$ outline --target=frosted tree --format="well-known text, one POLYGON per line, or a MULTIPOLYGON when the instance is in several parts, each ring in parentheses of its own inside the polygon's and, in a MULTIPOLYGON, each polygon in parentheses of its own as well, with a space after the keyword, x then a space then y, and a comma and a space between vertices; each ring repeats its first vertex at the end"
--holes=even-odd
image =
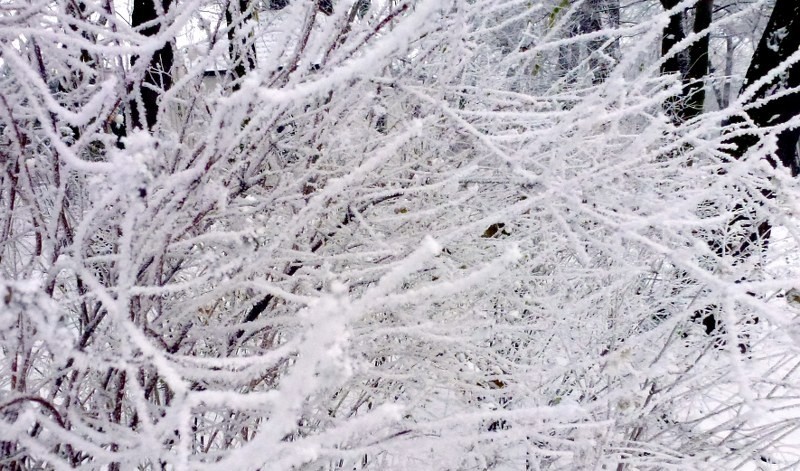
POLYGON ((797 259, 797 182, 793 177, 790 139, 798 140, 796 10, 786 2, 742 2, 706 17, 697 13, 712 2, 514 1, 136 1, 131 4, 64 0, 0 5, 0 164, 0 467, 11 469, 565 469, 752 469, 797 466, 797 259), (743 38, 742 54, 730 56, 745 85, 741 94, 719 110, 708 106, 715 56, 684 69, 670 65, 677 56, 707 57, 717 31, 743 38), (751 63, 743 30, 767 6, 769 11, 751 63), (771 242, 738 254, 719 249, 749 240, 767 220, 771 242), (712 308, 716 327, 707 333, 696 313, 712 308), (677 14, 683 36, 667 37, 677 14))

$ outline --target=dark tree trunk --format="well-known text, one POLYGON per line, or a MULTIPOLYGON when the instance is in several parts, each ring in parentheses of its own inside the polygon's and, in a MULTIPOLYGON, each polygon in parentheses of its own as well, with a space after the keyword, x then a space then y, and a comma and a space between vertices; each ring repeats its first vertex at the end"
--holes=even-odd
MULTIPOLYGON (((333 11, 333 0, 317 0, 317 7, 319 11, 328 16, 332 15, 333 11)), ((269 10, 280 10, 286 7, 290 2, 290 0, 268 0, 267 5, 269 10)))
MULTIPOLYGON (((689 49, 689 58, 688 69, 686 73, 686 82, 684 90, 685 104, 682 117, 684 121, 694 118, 702 114, 705 101, 705 91, 704 80, 709 71, 709 58, 708 54, 709 44, 709 34, 706 34, 701 38, 693 42, 689 49)), ((694 33, 699 33, 709 28, 712 20, 713 0, 698 0, 695 10, 694 33)))
MULTIPOLYGON (((136 99, 131 103, 131 117, 134 127, 152 129, 157 122, 159 105, 158 100, 161 94, 172 86, 171 70, 174 62, 172 44, 168 42, 153 54, 139 90, 141 97, 141 103, 144 113, 144 119, 142 119, 141 112, 136 99)), ((149 37, 156 36, 161 29, 161 24, 157 22, 169 8, 172 0, 133 0, 132 25, 135 28, 145 24, 149 25, 139 30, 140 34, 149 37), (160 2, 160 12, 156 2, 160 2)), ((131 60, 132 66, 137 62, 138 57, 134 56, 131 60)))
MULTIPOLYGON (((615 30, 619 30, 621 23, 621 19, 620 0, 603 0, 604 2, 603 8, 607 15, 607 23, 606 27, 615 30)), ((618 38, 614 40, 609 51, 612 58, 617 62, 619 61, 620 57, 619 39, 618 38)))
MULTIPOLYGON (((755 51, 746 75, 741 93, 752 93, 744 103, 745 111, 731 119, 727 130, 738 133, 726 141, 729 147, 724 151, 734 159, 743 158, 750 149, 758 143, 766 128, 787 123, 791 119, 800 115, 800 65, 796 62, 776 75, 756 89, 755 93, 749 92, 751 86, 780 69, 783 63, 800 48, 800 3, 795 0, 777 0, 765 31, 755 51), (771 98, 778 93, 783 93, 776 98, 771 98), (757 106, 753 104, 767 100, 757 106)), ((768 219, 758 215, 759 201, 764 201, 751 195, 750 202, 743 202, 734 208, 735 215, 727 224, 727 235, 710 242, 717 255, 732 257, 736 266, 758 266, 770 240, 772 226, 768 219)), ((767 159, 774 168, 780 163, 788 168, 795 177, 800 171, 797 155, 797 147, 800 129, 795 128, 779 131, 776 153, 767 159)), ((707 329, 717 329, 717 321, 713 313, 708 315, 697 312, 696 317, 705 316, 703 322, 707 329)), ((775 196, 771 188, 760 188, 761 197, 771 199, 775 196)), ((745 352, 748 348, 746 340, 739 348, 745 352)), ((749 322, 759 322, 755 317, 749 322)))
POLYGON ((229 53, 232 61, 233 81, 232 89, 235 91, 240 89, 241 83, 241 79, 250 71, 254 70, 256 66, 256 53, 254 44, 248 44, 249 40, 247 35, 240 34, 241 27, 253 18, 253 13, 249 6, 249 0, 229 0, 228 6, 225 13, 228 28, 227 35, 229 43, 229 53))
MULTIPOLYGON (((96 42, 96 38, 85 29, 79 26, 81 22, 88 22, 88 16, 85 2, 81 0, 71 0, 65 6, 65 13, 76 20, 68 24, 69 29, 75 34, 79 34, 84 39, 90 42, 96 42)), ((96 80, 96 76, 93 72, 86 78, 82 69, 77 68, 64 74, 58 84, 59 92, 67 95, 81 87, 83 81, 86 79, 89 84, 94 84, 96 80)), ((99 61, 85 48, 80 48, 80 61, 89 68, 95 69, 99 61)), ((78 126, 70 125, 74 141, 78 140, 81 132, 78 126)), ((78 102, 67 103, 73 106, 79 106, 78 102)), ((64 49, 67 50, 69 46, 63 45, 64 49)))
MULTIPOLYGON (((594 33, 603 30, 603 11, 608 14, 607 22, 609 27, 615 28, 619 26, 619 7, 618 2, 610 0, 585 0, 574 14, 575 21, 570 23, 567 33, 568 37, 594 33)), ((592 74, 592 84, 602 83, 608 76, 614 64, 608 57, 616 52, 614 45, 605 55, 601 50, 606 40, 601 37, 588 40, 585 53, 588 57, 589 66, 592 74)), ((578 44, 562 46, 559 50, 559 66, 561 75, 574 76, 574 70, 583 59, 583 52, 578 44)), ((570 77, 569 81, 574 83, 574 77, 570 77)))
MULTIPOLYGON (((743 158, 748 150, 758 143, 764 128, 784 124, 800 114, 800 63, 796 62, 758 88, 744 104, 746 109, 743 113, 732 118, 729 124, 731 131, 739 133, 726 142, 730 147, 725 151, 735 159, 743 158), (771 98, 775 93, 788 92, 776 98, 771 98), (757 106, 752 105, 760 100, 769 100, 757 106), (748 130, 745 125, 748 120, 752 123, 748 130)), ((794 53, 800 49, 800 3, 795 0, 777 0, 765 31, 755 51, 746 75, 741 93, 746 93, 751 86, 775 70, 794 53)), ((769 241, 772 226, 768 220, 758 218, 743 210, 728 226, 743 225, 750 228, 749 233, 743 240, 733 245, 729 244, 724 248, 728 254, 743 261, 764 251, 769 241)), ((800 138, 800 128, 796 127, 779 132, 775 155, 766 158, 774 168, 779 162, 790 170, 793 176, 800 174, 797 151, 797 145, 800 138)), ((774 198, 774 193, 766 188, 760 191, 765 198, 774 198)))
MULTIPOLYGON (((744 113, 747 119, 753 123, 752 134, 743 134, 732 138, 727 142, 734 146, 728 153, 736 159, 743 157, 750 148, 758 142, 761 128, 784 124, 800 113, 800 63, 795 63, 759 87, 745 105, 750 105, 760 100, 764 100, 781 91, 792 91, 758 106, 749 106, 744 113)), ((755 51, 743 84, 742 93, 778 67, 800 48, 800 3, 796 0, 777 0, 765 31, 755 51)), ((797 176, 800 172, 796 147, 800 136, 800 128, 785 130, 778 134, 778 143, 776 155, 768 159, 773 168, 779 162, 790 170, 793 176, 797 176)), ((746 121, 745 116, 739 115, 731 120, 730 125, 743 125, 746 121)))
MULTIPOLYGON (((670 20, 663 33, 661 47, 661 53, 662 57, 667 57, 671 49, 677 44, 685 38, 683 26, 683 21, 684 15, 682 11, 678 11, 670 16, 670 20)), ((675 73, 679 74, 683 77, 685 70, 682 59, 683 51, 679 51, 669 56, 661 67, 661 73, 665 75, 675 73)), ((661 0, 661 4, 665 10, 673 9, 681 0, 661 0)))
MULTIPOLYGON (((702 114, 705 101, 704 80, 709 70, 709 60, 708 56, 709 40, 708 34, 693 42, 688 49, 670 52, 678 43, 686 38, 683 25, 685 16, 681 10, 670 15, 670 20, 663 33, 661 48, 662 57, 667 57, 661 68, 661 74, 679 74, 684 85, 681 94, 667 101, 666 108, 675 123, 679 124, 702 114)), ((699 33, 709 28, 711 24, 713 7, 713 0, 697 0, 695 7, 695 16, 693 28, 693 32, 699 33)), ((667 10, 672 9, 679 4, 681 0, 661 0, 662 6, 667 10)))
MULTIPOLYGON (((661 55, 666 58, 661 68, 661 75, 678 74, 682 81, 685 74, 685 60, 683 60, 685 55, 683 50, 670 52, 679 42, 685 39, 683 24, 684 15, 682 11, 677 11, 670 16, 669 23, 664 29, 662 36, 661 49, 661 55)), ((665 104, 666 111, 673 121, 677 124, 681 123, 682 109, 682 101, 680 96, 675 96, 668 99, 665 104)), ((661 4, 665 10, 673 9, 681 0, 661 0, 661 4)))
MULTIPOLYGON (((603 26, 601 20, 601 11, 605 5, 605 0, 588 0, 584 4, 579 19, 579 34, 587 34, 597 32, 601 30, 603 26)), ((610 65, 606 59, 599 56, 599 52, 605 41, 601 38, 589 40, 587 46, 589 57, 589 64, 593 74, 592 79, 593 84, 603 83, 610 73, 610 65)))
MULTIPOLYGON (((88 21, 87 9, 84 1, 80 0, 72 0, 66 4, 65 9, 67 14, 73 17, 78 21, 83 22, 88 21)), ((79 34, 85 39, 89 41, 97 41, 86 29, 81 29, 78 22, 69 24, 69 28, 75 33, 79 34)), ((96 66, 96 60, 85 48, 81 48, 80 53, 80 59, 83 63, 92 67, 96 66)), ((78 70, 71 73, 77 76, 77 81, 82 80, 82 73, 78 70)))

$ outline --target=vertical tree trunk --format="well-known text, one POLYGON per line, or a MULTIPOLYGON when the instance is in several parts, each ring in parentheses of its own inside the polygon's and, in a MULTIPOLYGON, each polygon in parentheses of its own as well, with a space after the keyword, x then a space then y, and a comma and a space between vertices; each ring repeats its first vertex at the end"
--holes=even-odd
MULTIPOLYGON (((84 39, 88 41, 96 41, 96 38, 85 29, 80 28, 81 23, 88 21, 88 16, 85 2, 81 0, 71 0, 65 6, 65 13, 76 20, 67 25, 74 35, 79 35, 84 39)), ((58 85, 60 91, 66 95, 80 88, 85 78, 89 84, 95 84, 96 78, 94 74, 90 74, 89 77, 85 77, 83 70, 77 68, 64 74, 58 85)), ((88 49, 80 48, 80 61, 90 69, 95 69, 99 61, 96 57, 89 53, 88 49)), ((80 138, 80 129, 78 126, 70 125, 74 141, 80 138)), ((67 104, 75 106, 80 104, 76 102, 67 104)), ((66 50, 68 46, 63 46, 66 50)))
MULTIPOLYGON (((760 100, 769 99, 766 103, 748 109, 743 113, 754 124, 753 133, 736 136, 728 141, 734 148, 727 152, 736 159, 741 158, 759 139, 759 128, 783 124, 800 114, 800 63, 796 62, 760 86, 747 101, 746 105, 752 104, 760 100), (780 91, 791 91, 777 98, 768 99, 780 91)), ((800 49, 800 3, 795 0, 777 0, 765 31, 755 51, 743 84, 742 93, 746 92, 753 85, 776 69, 794 53, 800 49)), ((795 177, 800 173, 800 166, 798 162, 796 146, 800 137, 800 128, 786 129, 778 134, 778 145, 775 157, 768 158, 773 167, 779 162, 788 168, 795 177)), ((744 116, 738 115, 731 120, 732 125, 744 124, 746 120, 744 116)))
MULTIPOLYGON (((699 39, 693 42, 689 48, 689 58, 688 69, 686 73, 686 83, 684 89, 685 104, 682 117, 684 121, 694 118, 702 114, 705 101, 705 91, 704 80, 709 71, 709 58, 708 54, 709 44, 709 34, 706 34, 699 39)), ((698 0, 695 10, 694 33, 699 33, 709 28, 712 20, 713 0, 698 0)))
MULTIPOLYGON (((744 113, 734 117, 729 124, 734 127, 743 126, 748 119, 753 125, 750 133, 739 134, 726 141, 732 147, 725 151, 735 159, 743 158, 748 150, 759 142, 763 128, 783 124, 800 114, 800 63, 796 62, 756 89, 754 94, 746 101, 744 113), (748 106, 762 100, 769 100, 756 107, 748 106), (769 97, 781 92, 785 93, 775 99, 769 97)), ((755 83, 773 73, 794 53, 800 49, 800 4, 795 0, 777 0, 765 31, 755 51, 746 75, 741 93, 746 93, 755 83)), ((752 228, 751 233, 736 245, 727 247, 728 253, 739 259, 746 259, 756 253, 758 246, 763 250, 768 245, 772 227, 768 220, 761 220, 742 214, 728 224, 745 224, 752 228)), ((779 162, 790 170, 793 176, 800 174, 797 151, 797 145, 800 138, 800 127, 782 130, 777 136, 777 147, 775 155, 766 157, 774 168, 779 162)), ((762 189, 762 194, 769 199, 775 196, 770 189, 762 189)))
MULTIPOLYGON (((664 63, 661 68, 661 72, 663 75, 677 73, 683 76, 685 68, 682 64, 682 51, 673 54, 668 57, 669 52, 674 46, 685 38, 683 26, 683 18, 684 16, 682 10, 670 15, 669 24, 665 27, 662 38, 661 51, 662 57, 668 56, 664 63)), ((660 0, 665 11, 674 8, 679 2, 679 0, 660 0)))
POLYGON ((734 55, 735 47, 733 39, 729 34, 725 38, 726 49, 724 73, 724 80, 721 87, 717 85, 714 86, 714 91, 716 96, 719 109, 724 110, 729 106, 731 98, 732 86, 732 79, 734 60, 734 55))
MULTIPOLYGON (((684 15, 682 11, 674 12, 670 17, 669 22, 662 33, 661 54, 666 59, 661 67, 661 75, 678 74, 683 79, 685 71, 684 51, 676 51, 670 52, 679 42, 685 39, 685 35, 683 27, 683 21, 684 15)), ((682 102, 680 96, 675 96, 668 99, 665 104, 666 111, 676 124, 681 123, 682 109, 682 102)), ((679 0, 660 0, 665 11, 674 8, 679 2, 679 0)))
POLYGON ((734 59, 735 46, 732 37, 728 36, 726 39, 726 48, 725 77, 725 82, 723 88, 723 100, 722 107, 723 109, 728 107, 732 98, 732 82, 734 59))
MULTIPOLYGON (((90 41, 97 41, 86 29, 81 29, 78 22, 83 22, 87 21, 87 10, 85 2, 81 0, 72 0, 65 5, 66 13, 76 19, 76 23, 69 24, 68 26, 72 32, 90 41)), ((80 60, 91 67, 96 66, 97 60, 84 48, 80 48, 80 60)), ((80 82, 82 79, 82 73, 80 70, 70 71, 74 82, 80 82)), ((70 88, 75 88, 76 83, 72 83, 70 88)))
MULTIPOLYGON (((683 25, 685 14, 679 11, 672 14, 663 34, 661 49, 662 57, 667 57, 661 69, 662 74, 679 74, 684 84, 681 95, 674 97, 666 102, 666 108, 675 123, 679 124, 702 114, 705 101, 704 80, 709 70, 709 60, 708 56, 709 40, 708 34, 693 42, 689 47, 688 52, 683 50, 670 52, 679 42, 685 40, 683 25)), ((695 6, 695 16, 693 28, 693 32, 699 33, 707 29, 711 25, 713 6, 713 0, 698 0, 695 6)), ((681 0, 661 0, 662 6, 667 10, 672 9, 679 4, 681 0)))
MULTIPOLYGON (((174 60, 174 55, 171 43, 167 42, 164 46, 155 52, 150 61, 149 66, 138 92, 141 98, 141 110, 136 99, 131 105, 131 116, 134 127, 152 129, 157 122, 159 105, 158 100, 161 94, 172 86, 171 70, 174 60), (145 117, 140 116, 143 110, 145 117)), ((147 24, 149 25, 140 30, 140 34, 149 37, 155 36, 160 32, 162 24, 157 23, 152 25, 167 12, 172 0, 133 0, 132 24, 134 28, 147 24)), ((134 56, 131 60, 132 66, 137 62, 138 57, 134 56)))
POLYGON ((229 43, 229 52, 232 64, 233 80, 232 90, 239 90, 241 83, 241 79, 250 71, 254 70, 256 66, 256 53, 254 44, 249 44, 248 35, 241 34, 241 27, 253 18, 253 13, 250 7, 249 0, 229 0, 225 15, 228 28, 227 35, 229 43))
MULTIPOLYGON (((621 17, 620 0, 605 0, 604 9, 607 15, 608 21, 606 27, 615 30, 619 29, 621 24, 621 17)), ((609 52, 613 59, 618 62, 620 58, 620 50, 619 39, 616 38, 609 52)))
MULTIPOLYGON (((604 10, 610 10, 611 0, 585 0, 579 6, 575 14, 575 21, 570 23, 567 33, 568 37, 594 33, 603 30, 602 14, 604 10)), ((602 83, 608 76, 613 65, 607 56, 603 55, 601 50, 605 42, 604 38, 595 38, 587 41, 585 53, 588 57, 589 65, 592 75, 592 84, 602 83)), ((574 70, 583 59, 581 48, 578 44, 562 46, 559 50, 559 64, 560 72, 564 75, 574 74, 574 70)), ((619 20, 619 6, 617 1, 614 15, 610 14, 609 23, 616 21, 617 27, 619 20)), ((570 82, 575 81, 571 78, 570 82)))
MULTIPOLYGON (((762 138, 763 128, 783 124, 800 114, 800 64, 796 61, 759 87, 744 103, 746 110, 732 119, 729 124, 731 130, 742 131, 750 121, 749 133, 737 134, 726 141, 731 146, 725 150, 732 158, 740 159, 762 138), (769 100, 758 106, 750 106, 762 100, 769 100), (782 92, 778 98, 770 98, 782 92)), ((750 88, 761 79, 771 76, 793 54, 800 49, 800 3, 795 0, 777 0, 765 31, 755 51, 746 75, 741 93, 750 93, 750 88)), ((737 205, 733 211, 735 215, 727 224, 727 237, 709 241, 719 257, 732 256, 735 265, 750 264, 757 267, 770 241, 772 225, 768 219, 758 215, 758 206, 745 202, 737 205)), ((800 128, 782 130, 778 135, 778 145, 774 156, 767 159, 774 168, 779 162, 788 168, 795 177, 800 173, 797 156, 797 144, 800 137, 800 128)), ((775 196, 771 188, 760 188, 761 196, 771 199, 775 196)), ((715 329, 718 322, 712 313, 703 322, 715 329)), ((739 349, 746 351, 748 345, 742 344, 739 349)))
MULTIPOLYGON (((333 11, 333 0, 316 0, 318 10, 324 14, 328 16, 332 15, 333 11)), ((267 4, 267 8, 271 10, 280 10, 284 8, 289 4, 290 0, 268 0, 267 4)))
MULTIPOLYGON (((586 0, 583 4, 579 19, 579 30, 580 34, 587 34, 602 31, 601 12, 605 5, 605 0, 586 0)), ((603 45, 604 41, 601 37, 589 41, 587 45, 590 67, 592 71, 592 83, 597 84, 602 83, 608 76, 610 72, 610 65, 606 59, 599 56, 599 52, 603 45)))

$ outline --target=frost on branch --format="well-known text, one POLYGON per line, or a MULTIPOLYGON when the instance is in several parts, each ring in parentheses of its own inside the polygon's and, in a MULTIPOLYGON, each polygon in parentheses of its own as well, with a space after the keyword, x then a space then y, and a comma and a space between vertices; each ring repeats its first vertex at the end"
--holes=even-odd
POLYGON ((800 119, 788 111, 772 121, 758 118, 797 95, 791 30, 770 32, 772 4, 717 0, 710 19, 687 13, 697 2, 455 0, 210 2, 205 0, 152 3, 155 19, 133 22, 121 3, 57 0, 0 7, 0 469, 432 469, 565 470, 748 469, 797 467, 797 429, 797 180, 781 165, 800 119), (762 33, 774 64, 740 94, 731 87, 748 79, 747 67, 762 33), (711 67, 680 68, 692 54, 707 55, 711 67), (175 56, 170 65, 157 61, 169 49, 175 56))

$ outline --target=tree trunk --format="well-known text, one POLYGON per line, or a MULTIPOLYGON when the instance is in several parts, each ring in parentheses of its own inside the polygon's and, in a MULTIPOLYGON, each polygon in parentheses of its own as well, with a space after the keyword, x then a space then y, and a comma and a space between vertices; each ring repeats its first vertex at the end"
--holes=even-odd
MULTIPOLYGON (((605 0, 586 0, 583 4, 579 19, 579 31, 582 35, 601 31, 603 27, 601 20, 601 11, 605 5, 605 0)), ((600 51, 605 41, 601 38, 597 38, 589 41, 587 45, 590 68, 592 72, 592 83, 597 84, 602 83, 608 76, 610 72, 611 66, 605 58, 600 56, 600 51)))
POLYGON ((733 38, 728 34, 725 38, 726 48, 724 74, 724 79, 721 88, 716 84, 713 89, 717 99, 717 103, 720 110, 726 109, 730 105, 732 86, 732 77, 733 71, 735 46, 733 38))
POLYGON ((241 27, 253 18, 253 11, 249 7, 249 0, 229 0, 225 15, 228 28, 227 35, 229 43, 229 52, 232 64, 233 80, 232 90, 239 90, 241 83, 241 79, 250 71, 254 70, 256 66, 256 52, 254 44, 248 44, 249 40, 249 35, 244 35, 240 34, 241 27))
MULTIPOLYGON (((740 132, 749 120, 751 124, 748 133, 741 133, 729 139, 726 143, 732 146, 725 151, 736 160, 744 157, 749 149, 758 143, 765 128, 783 124, 800 114, 800 63, 795 62, 756 89, 745 103, 743 113, 732 118, 728 126, 740 132), (769 100, 758 106, 751 106, 760 100, 769 100), (771 98, 775 93, 788 92, 776 98, 771 98)), ((780 68, 787 59, 800 48, 800 4, 794 0, 777 0, 765 31, 755 51, 746 75, 741 94, 747 93, 754 84, 780 68)), ((749 235, 735 245, 725 247, 727 253, 737 259, 745 260, 766 249, 771 233, 771 222, 744 213, 731 220, 729 226, 740 224, 751 228, 749 235)), ((800 138, 800 128, 796 127, 778 132, 777 148, 774 156, 766 157, 770 164, 775 168, 778 162, 788 168, 794 177, 800 173, 797 152, 797 145, 800 138)), ((761 189, 763 196, 773 198, 775 194, 769 189, 761 189)))
MULTIPOLYGON (((662 37, 661 50, 661 55, 666 58, 661 68, 661 75, 678 74, 683 81, 685 71, 684 50, 670 52, 679 42, 685 39, 685 35, 683 27, 683 21, 684 15, 682 11, 671 14, 668 25, 664 29, 662 37)), ((665 106, 666 111, 676 124, 681 123, 682 109, 682 102, 680 96, 673 96, 666 101, 665 106)), ((679 0, 660 0, 665 11, 674 8, 679 2, 679 0)))
MULTIPOLYGON (((134 127, 152 129, 157 122, 159 106, 158 101, 160 95, 171 87, 172 83, 171 71, 174 60, 174 55, 171 43, 167 42, 164 46, 155 52, 150 60, 149 67, 139 88, 139 93, 141 100, 141 110, 137 99, 131 104, 131 117, 134 127), (141 115, 142 110, 144 114, 144 120, 141 115)), ((133 28, 156 21, 168 11, 172 0, 133 0, 132 23, 133 28)), ((141 35, 148 37, 157 36, 161 29, 161 24, 157 23, 139 30, 141 35)), ((138 57, 134 56, 131 60, 132 66, 137 62, 138 57)))
MULTIPOLYGON (((724 151, 733 158, 740 159, 761 140, 765 128, 786 123, 800 113, 800 64, 796 62, 790 66, 781 68, 783 63, 800 48, 800 4, 794 0, 777 0, 765 31, 754 53, 740 94, 752 93, 744 103, 745 110, 730 120, 729 131, 749 131, 730 138, 725 142, 731 146, 724 151), (760 80, 779 70, 777 74, 752 92, 748 90, 760 80), (779 92, 788 92, 776 98, 770 98, 779 92), (751 106, 760 100, 769 100, 757 106, 751 106)), ((737 205, 733 211, 735 215, 727 224, 726 236, 709 241, 718 256, 732 257, 735 265, 743 266, 748 263, 757 267, 770 241, 772 225, 768 219, 758 215, 758 204, 744 202, 737 205)), ((788 168, 794 177, 800 173, 797 156, 797 146, 800 130, 796 127, 779 132, 775 156, 766 157, 774 168, 779 162, 788 168)), ((716 328, 717 324, 714 314, 709 314, 703 321, 707 328, 716 328)), ((766 198, 774 198, 774 192, 769 188, 760 188, 760 194, 766 198)), ((744 342, 739 348, 745 352, 748 346, 744 342)), ((749 322, 759 322, 756 317, 749 322)))
MULTIPOLYGON (((753 133, 740 135, 732 138, 728 141, 734 147, 727 152, 736 159, 743 157, 749 149, 759 141, 760 129, 783 124, 800 114, 800 63, 796 62, 759 87, 755 91, 745 104, 746 107, 760 100, 769 99, 767 102, 756 107, 750 106, 743 113, 755 126, 751 128, 753 133), (781 91, 791 91, 777 98, 769 98, 781 91)), ((741 94, 747 92, 750 87, 776 69, 794 53, 800 49, 800 3, 795 0, 777 0, 765 31, 755 51, 744 81, 741 94)), ((798 162, 796 146, 800 137, 800 127, 779 132, 776 156, 767 158, 773 167, 779 162, 788 168, 794 177, 800 174, 800 166, 798 162)), ((746 121, 745 116, 740 114, 731 120, 731 125, 743 125, 746 121)))
MULTIPOLYGON (((702 114, 705 101, 704 80, 709 70, 709 60, 708 56, 709 40, 708 34, 693 42, 689 47, 688 51, 682 50, 669 52, 680 42, 686 38, 683 26, 685 14, 679 10, 671 15, 669 23, 664 29, 661 48, 662 57, 667 57, 661 68, 662 74, 678 74, 684 84, 681 95, 674 97, 667 101, 666 108, 675 123, 679 124, 702 114)), ((692 32, 699 33, 709 28, 711 24, 713 7, 713 0, 698 0, 695 6, 695 18, 692 32)), ((681 0, 661 0, 662 6, 667 10, 672 9, 679 4, 681 0)))
MULTIPOLYGON (((333 11, 333 4, 332 0, 317 0, 317 7, 319 11, 328 16, 332 15, 333 11)), ((289 4, 290 0, 268 0, 267 4, 267 8, 271 10, 280 10, 284 8, 289 4)))
MULTIPOLYGON (((662 38, 661 51, 662 57, 668 57, 661 68, 661 73, 665 75, 669 74, 678 73, 683 77, 686 68, 682 65, 682 51, 676 52, 668 56, 669 52, 674 46, 685 38, 683 27, 683 11, 678 11, 670 16, 668 25, 665 27, 662 38)), ((660 0, 665 11, 674 8, 679 2, 679 0, 660 0)))
MULTIPOLYGON (((575 21, 570 23, 566 36, 571 37, 594 33, 603 30, 602 12, 606 10, 610 11, 613 6, 609 0, 585 0, 575 13, 575 21)), ((587 41, 585 52, 587 56, 592 75, 592 84, 602 83, 608 76, 613 65, 601 50, 605 42, 604 38, 595 38, 587 41)), ((578 44, 562 46, 559 50, 559 66, 561 74, 566 76, 574 74, 574 70, 583 59, 581 48, 578 44)), ((608 23, 616 22, 617 27, 619 20, 619 7, 617 2, 615 12, 609 14, 608 23)), ((573 78, 568 82, 574 82, 573 78)))
MULTIPOLYGON (((74 35, 79 35, 84 39, 88 41, 96 42, 96 37, 84 29, 79 28, 79 24, 88 21, 88 16, 85 2, 81 0, 71 0, 65 6, 65 11, 68 16, 72 17, 77 21, 68 23, 68 27, 74 35)), ((64 74, 58 85, 60 93, 67 95, 80 88, 85 80, 90 84, 96 83, 96 77, 93 72, 86 78, 84 72, 79 67, 64 74)), ((80 59, 81 63, 85 64, 87 69, 95 69, 100 61, 85 48, 80 48, 80 59)), ((79 139, 81 132, 79 126, 70 125, 74 142, 79 139)), ((79 106, 79 102, 67 103, 73 106, 79 106)))
MULTIPOLYGON (((705 91, 704 80, 709 71, 709 59, 708 55, 709 43, 709 35, 707 33, 699 39, 693 42, 689 49, 689 60, 684 89, 685 104, 682 117, 685 122, 702 114, 705 101, 705 91)), ((694 33, 700 33, 710 27, 712 18, 713 0, 698 0, 695 10, 694 33)))
MULTIPOLYGON (((604 9, 607 14, 608 23, 605 27, 615 30, 619 30, 621 23, 621 19, 620 0, 605 0, 604 9)), ((614 41, 609 52, 612 58, 618 62, 620 58, 620 49, 619 40, 617 37, 614 41)))

